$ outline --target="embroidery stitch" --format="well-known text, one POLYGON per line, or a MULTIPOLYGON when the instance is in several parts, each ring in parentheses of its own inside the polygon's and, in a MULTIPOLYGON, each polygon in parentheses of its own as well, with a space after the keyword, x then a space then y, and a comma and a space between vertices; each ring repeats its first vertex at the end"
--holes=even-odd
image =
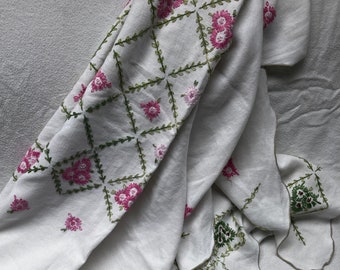
POLYGON ((105 88, 109 88, 113 85, 111 83, 107 81, 106 75, 101 71, 99 70, 96 75, 94 79, 92 81, 91 85, 92 87, 91 92, 98 91, 100 91, 104 89, 105 88))
POLYGON ((213 46, 214 47, 218 49, 222 49, 226 48, 233 36, 232 31, 233 26, 234 22, 234 18, 232 17, 228 11, 223 10, 215 12, 212 16, 212 32, 210 36, 210 40, 213 46))
POLYGON ((62 174, 62 176, 64 180, 70 182, 70 184, 75 183, 81 185, 85 185, 90 181, 91 177, 90 173, 91 169, 91 162, 88 158, 84 158, 82 159, 77 161, 73 166, 66 168, 62 174))
POLYGON ((234 176, 239 175, 238 171, 237 170, 237 169, 233 163, 232 159, 231 157, 225 166, 222 171, 222 175, 228 178, 228 180, 234 176))
POLYGON ((136 183, 131 183, 131 184, 124 188, 120 190, 115 193, 115 201, 120 205, 126 210, 128 210, 139 195, 142 191, 141 186, 136 183))
POLYGON ((84 84, 81 84, 82 90, 78 93, 79 94, 73 97, 74 101, 74 102, 78 102, 83 96, 84 95, 87 88, 84 84))
POLYGON ((163 144, 159 145, 160 146, 153 145, 155 149, 154 153, 155 155, 155 163, 157 163, 163 159, 167 150, 167 147, 163 144))
POLYGON ((160 100, 157 100, 153 101, 153 100, 146 103, 141 103, 140 106, 144 111, 146 117, 152 122, 152 120, 159 116, 160 112, 160 106, 159 104, 160 100))
POLYGON ((189 87, 186 92, 186 93, 181 95, 181 97, 184 97, 184 101, 185 101, 187 105, 191 106, 193 105, 198 101, 199 97, 199 90, 195 87, 199 84, 198 83, 196 80, 194 83, 194 86, 189 87))
POLYGON ((40 156, 40 152, 36 151, 34 151, 31 147, 26 153, 22 160, 20 164, 18 165, 17 170, 20 173, 24 173, 28 171, 31 167, 33 165, 37 162, 40 156))
POLYGON ((27 201, 21 198, 18 199, 16 195, 14 195, 14 199, 10 206, 11 209, 6 212, 11 214, 13 214, 12 213, 25 210, 29 210, 30 209, 27 201))
POLYGON ((78 230, 82 231, 82 222, 80 218, 71 215, 73 214, 69 213, 68 214, 68 218, 66 219, 65 224, 66 227, 61 229, 61 231, 66 232, 68 230, 72 231, 76 231, 78 230))
POLYGON ((184 218, 186 218, 191 215, 192 211, 193 213, 193 208, 189 207, 188 206, 186 203, 185 207, 184 218))
POLYGON ((268 1, 266 1, 265 6, 263 10, 263 14, 264 28, 266 28, 269 24, 273 22, 276 16, 276 11, 274 7, 270 5, 268 1))

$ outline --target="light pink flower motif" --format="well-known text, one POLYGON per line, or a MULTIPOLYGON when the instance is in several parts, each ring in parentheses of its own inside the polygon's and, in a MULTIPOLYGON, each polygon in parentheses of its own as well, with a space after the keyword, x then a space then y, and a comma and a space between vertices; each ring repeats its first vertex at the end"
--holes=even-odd
POLYGON ((234 176, 239 174, 234 164, 233 163, 232 159, 231 157, 225 166, 222 171, 223 176, 227 177, 229 179, 234 176))
POLYGON ((177 8, 181 6, 183 4, 183 0, 174 0, 173 3, 173 8, 177 8))
POLYGON ((190 214, 191 216, 191 214, 193 210, 193 208, 189 207, 188 206, 186 203, 185 208, 184 218, 187 218, 190 214))
POLYGON ((173 5, 173 0, 160 0, 158 5, 157 8, 157 15, 160 19, 164 19, 165 18, 171 13, 173 5))
POLYGON ((265 6, 263 12, 264 27, 265 29, 268 25, 269 24, 273 22, 276 16, 276 11, 274 7, 270 5, 268 1, 266 1, 265 6))
POLYGON ((155 163, 156 163, 164 158, 164 156, 167 150, 167 148, 164 144, 160 144, 162 145, 156 146, 154 144, 155 149, 155 153, 154 151, 155 157, 155 163))
POLYGON ((126 210, 128 210, 133 203, 142 191, 141 187, 136 183, 131 183, 131 184, 123 189, 116 192, 115 197, 115 201, 120 205, 126 210))
POLYGON ((40 157, 40 152, 38 151, 34 151, 31 147, 26 153, 22 160, 17 169, 19 171, 17 172, 23 173, 27 172, 31 167, 33 165, 37 162, 39 157, 40 157))
POLYGON ((73 97, 74 101, 74 102, 78 102, 83 96, 85 93, 87 87, 83 84, 81 85, 82 89, 78 94, 79 95, 77 95, 73 97))
POLYGON ((144 111, 146 117, 151 121, 155 118, 160 114, 160 109, 159 100, 154 100, 156 101, 150 101, 147 103, 141 103, 140 106, 144 111))
POLYGON ((225 29, 221 31, 220 31, 217 29, 213 29, 212 34, 211 32, 210 40, 213 46, 214 47, 218 49, 222 49, 226 48, 233 35, 231 29, 225 29))
POLYGON ((112 86, 112 84, 111 83, 107 81, 106 75, 101 71, 99 70, 96 75, 94 79, 93 79, 91 84, 92 88, 91 92, 98 91, 100 91, 104 89, 104 88, 108 88, 112 86))
POLYGON ((67 220, 66 218, 65 225, 67 227, 60 230, 66 232, 68 230, 72 231, 76 231, 78 230, 82 231, 82 226, 81 228, 82 222, 80 218, 72 216, 69 212, 67 220))
POLYGON ((184 101, 190 106, 195 104, 198 101, 199 97, 199 91, 196 87, 192 86, 193 87, 189 87, 184 95, 181 95, 184 97, 184 101))
POLYGON ((226 29, 231 29, 234 23, 234 18, 230 14, 229 12, 225 10, 220 10, 222 11, 218 11, 213 14, 212 18, 213 24, 212 22, 212 27, 218 31, 220 31, 220 32, 226 29))
POLYGON ((75 176, 74 174, 73 182, 80 185, 84 185, 88 183, 91 177, 90 173, 86 171, 75 171, 75 176))
POLYGON ((8 210, 7 213, 13 213, 18 211, 29 210, 28 202, 25 200, 21 198, 19 200, 14 194, 14 199, 10 206, 11 210, 8 210))

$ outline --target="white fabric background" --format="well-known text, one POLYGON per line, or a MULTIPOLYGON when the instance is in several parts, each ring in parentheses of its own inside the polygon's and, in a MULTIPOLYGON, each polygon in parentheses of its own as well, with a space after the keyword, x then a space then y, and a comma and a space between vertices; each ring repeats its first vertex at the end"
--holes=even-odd
MULTIPOLYGON (((13 1, 0 0, 0 167, 0 190, 5 185, 20 160, 84 70, 90 58, 124 5, 124 0, 80 1, 53 1, 49 0, 13 1)), ((321 165, 333 168, 331 176, 338 177, 340 169, 340 129, 340 111, 339 107, 340 83, 340 63, 339 59, 340 39, 340 22, 337 17, 340 12, 340 4, 338 0, 323 1, 319 0, 312 0, 311 37, 307 58, 294 68, 270 69, 269 87, 272 104, 278 116, 277 152, 303 156, 321 165)), ((273 260, 262 263, 263 269, 272 269, 268 266, 275 261, 270 256, 271 248, 263 248, 261 257, 273 260)), ((340 254, 336 250, 332 264, 324 269, 336 270, 340 264, 340 254)), ((340 242, 339 218, 333 227, 333 236, 340 242)), ((293 269, 283 262, 279 265, 280 269, 293 269)), ((270 239, 264 242, 269 247, 270 239)))

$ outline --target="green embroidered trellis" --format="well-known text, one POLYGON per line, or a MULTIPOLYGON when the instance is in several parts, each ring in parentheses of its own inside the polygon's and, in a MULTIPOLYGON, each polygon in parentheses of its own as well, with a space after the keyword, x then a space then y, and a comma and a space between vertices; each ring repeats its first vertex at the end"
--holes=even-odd
POLYGON ((287 186, 290 193, 291 201, 291 212, 292 216, 310 213, 327 209, 328 207, 328 200, 325 195, 322 186, 318 172, 321 171, 321 167, 314 168, 312 164, 306 160, 302 159, 305 163, 307 168, 310 172, 305 173, 305 175, 301 176, 297 179, 292 180, 287 186))
POLYGON ((195 269, 204 270, 215 270, 219 266, 223 268, 223 269, 227 269, 225 262, 226 257, 230 256, 230 253, 239 249, 246 243, 245 234, 241 226, 237 220, 232 209, 227 211, 215 216, 214 225, 214 236, 215 244, 213 250, 212 255, 209 260, 202 265, 195 269), (226 224, 224 220, 229 217, 233 221, 226 224))

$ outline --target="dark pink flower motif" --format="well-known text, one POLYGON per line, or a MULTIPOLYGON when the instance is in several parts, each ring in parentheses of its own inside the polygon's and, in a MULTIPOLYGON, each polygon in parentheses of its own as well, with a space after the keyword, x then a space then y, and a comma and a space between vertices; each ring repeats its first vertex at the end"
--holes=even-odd
POLYGON ((157 9, 157 15, 160 19, 164 19, 165 18, 171 13, 173 6, 173 0, 160 0, 157 9))
POLYGON ((26 153, 22 160, 17 169, 19 171, 17 172, 23 173, 27 172, 31 167, 31 166, 37 162, 39 157, 40 157, 40 152, 36 151, 34 151, 31 147, 26 153))
POLYGON ((157 100, 153 101, 149 101, 148 103, 141 103, 140 106, 144 111, 146 117, 151 121, 155 118, 160 114, 160 108, 159 101, 157 100))
POLYGON ((82 226, 81 228, 82 222, 78 217, 76 217, 72 216, 69 212, 68 214, 68 218, 66 219, 65 224, 66 228, 60 229, 65 232, 68 230, 72 231, 76 231, 78 230, 82 231, 82 226))
POLYGON ((190 106, 195 104, 198 101, 199 97, 199 90, 195 87, 191 86, 193 87, 189 87, 184 95, 181 95, 184 97, 184 101, 190 106))
POLYGON ((164 156, 167 150, 167 147, 165 145, 161 144, 162 145, 156 146, 154 144, 155 150, 155 159, 156 157, 155 161, 156 163, 164 158, 164 156))
POLYGON ((88 158, 84 158, 80 160, 79 160, 74 164, 73 168, 77 171, 82 171, 89 172, 91 168, 91 162, 88 158))
POLYGON ((225 29, 221 31, 220 31, 217 29, 213 29, 212 33, 210 37, 210 40, 213 46, 214 47, 218 49, 222 49, 226 48, 233 35, 231 29, 225 29))
POLYGON ((228 11, 222 10, 214 13, 212 18, 213 24, 212 23, 213 28, 220 32, 226 29, 231 29, 234 23, 234 18, 230 14, 228 11))
POLYGON ((173 8, 177 8, 181 6, 183 4, 183 0, 174 0, 173 3, 173 8))
POLYGON ((233 163, 232 159, 230 158, 228 162, 225 166, 222 171, 223 176, 227 177, 229 179, 234 176, 239 174, 234 164, 233 163))
POLYGON ((94 79, 93 79, 91 84, 92 88, 91 92, 103 90, 104 88, 108 88, 112 86, 112 84, 111 83, 107 81, 107 79, 105 75, 102 71, 99 70, 96 75, 94 79))
POLYGON ((90 181, 91 177, 90 173, 91 167, 91 163, 90 159, 86 158, 83 158, 83 159, 76 161, 74 165, 70 167, 66 168, 62 174, 62 177, 67 181, 73 182, 80 185, 84 185, 88 183, 90 181))
POLYGON ((115 201, 120 205, 126 210, 128 210, 133 203, 142 191, 141 187, 136 183, 131 183, 131 184, 123 189, 116 192, 115 197, 115 201))
POLYGON ((88 183, 91 178, 91 176, 89 172, 83 171, 75 171, 75 176, 74 174, 73 182, 80 185, 84 185, 88 183))
POLYGON ((274 7, 270 5, 268 1, 266 1, 265 6, 263 12, 264 27, 265 29, 268 25, 269 24, 273 22, 276 16, 276 11, 274 7))
POLYGON ((82 89, 79 93, 79 94, 73 97, 74 101, 74 102, 78 102, 83 96, 85 93, 87 87, 83 84, 81 85, 82 89))
POLYGON ((191 214, 193 210, 193 208, 189 207, 188 206, 186 203, 185 208, 184 218, 187 218, 190 214, 191 216, 191 214))
POLYGON ((29 210, 28 202, 25 200, 20 198, 19 200, 16 196, 17 195, 14 195, 14 199, 10 206, 11 210, 6 211, 9 213, 17 212, 18 211, 29 210))

